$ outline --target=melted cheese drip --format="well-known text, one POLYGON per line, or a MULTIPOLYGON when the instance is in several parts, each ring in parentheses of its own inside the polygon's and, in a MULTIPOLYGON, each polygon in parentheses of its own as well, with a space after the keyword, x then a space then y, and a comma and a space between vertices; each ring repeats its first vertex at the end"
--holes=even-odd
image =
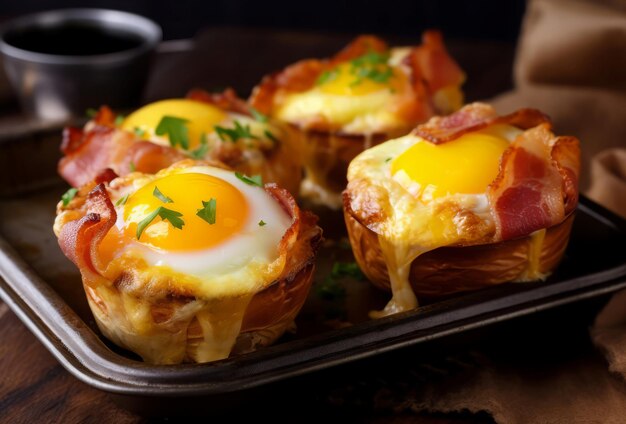
POLYGON ((540 272, 541 257, 546 233, 546 229, 541 229, 532 233, 529 240, 528 261, 527 268, 517 282, 524 282, 528 281, 541 280, 545 279, 547 275, 540 272))
POLYGON ((422 252, 410 253, 410 249, 408 245, 396 245, 379 236, 378 238, 388 271, 392 293, 392 298, 382 311, 370 311, 370 318, 378 318, 417 308, 419 306, 417 298, 413 291, 409 282, 409 275, 412 261, 419 256, 422 252))
MULTIPOLYGON (((304 146, 305 170, 305 177, 301 184, 300 191, 300 195, 315 204, 326 206, 334 210, 339 210, 342 206, 343 202, 341 192, 345 187, 342 187, 339 192, 330 186, 328 181, 334 168, 344 168, 348 166, 344 161, 340 160, 336 152, 343 149, 342 144, 342 138, 333 134, 328 134, 328 148, 322 151, 315 139, 310 140, 305 137, 301 144, 304 146)), ((362 150, 366 150, 372 147, 374 136, 371 132, 363 133, 363 139, 362 150)))
POLYGON ((198 362, 207 362, 227 358, 230 354, 240 332, 245 312, 248 305, 253 296, 248 295, 235 298, 214 300, 204 309, 197 314, 197 318, 202 330, 203 340, 197 345, 194 358, 198 362))

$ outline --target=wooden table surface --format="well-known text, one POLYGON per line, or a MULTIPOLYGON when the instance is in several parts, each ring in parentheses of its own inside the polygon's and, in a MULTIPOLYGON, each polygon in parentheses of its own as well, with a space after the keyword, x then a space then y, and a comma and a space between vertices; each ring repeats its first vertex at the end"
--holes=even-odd
MULTIPOLYGON (((68 373, 7 307, 0 300, 0 423, 67 423, 114 422, 118 424, 154 421, 129 412, 116 405, 107 394, 83 384, 68 373)), ((208 30, 199 35, 191 51, 163 52, 158 56, 147 86, 146 101, 167 97, 181 96, 190 88, 198 86, 209 89, 233 85, 244 95, 262 75, 300 58, 330 54, 351 38, 342 36, 228 29, 208 30)), ((487 98, 510 88, 514 45, 492 42, 451 41, 449 45, 452 54, 460 63, 468 75, 466 90, 468 100, 487 98)), ((420 422, 439 423, 474 422, 490 422, 489 417, 454 416, 435 415, 421 416, 420 422)), ((10 103, 0 110, 0 125, 29 125, 28 121, 16 114, 10 103)), ((399 422, 412 421, 417 417, 406 415, 370 417, 373 422, 399 422)))

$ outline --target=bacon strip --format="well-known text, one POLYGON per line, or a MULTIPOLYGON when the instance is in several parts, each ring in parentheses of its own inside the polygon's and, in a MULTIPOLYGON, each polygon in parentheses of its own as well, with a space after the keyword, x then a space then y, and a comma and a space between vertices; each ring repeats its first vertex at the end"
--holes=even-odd
POLYGON ((153 173, 185 158, 184 154, 173 148, 152 143, 148 141, 137 141, 133 134, 107 126, 97 125, 85 132, 79 129, 69 127, 64 130, 61 150, 65 155, 58 164, 58 172, 69 184, 75 187, 81 186, 95 179, 102 170, 110 168, 118 175, 126 175, 134 169, 139 172, 153 173))
POLYGON ((186 98, 210 104, 215 106, 223 110, 239 113, 246 115, 250 115, 249 107, 246 102, 238 97, 236 93, 232 88, 228 88, 220 93, 211 93, 201 89, 191 89, 187 94, 186 98))
POLYGON ((552 149, 551 155, 559 170, 563 182, 562 186, 565 214, 567 214, 574 210, 578 202, 578 182, 580 170, 580 151, 579 142, 577 138, 569 136, 558 137, 552 149))
POLYGON ((499 174, 486 191, 495 219, 497 240, 506 240, 525 236, 537 230, 550 227, 563 221, 565 213, 563 182, 559 168, 553 161, 551 143, 554 137, 546 123, 522 133, 511 145, 502 158, 499 174))
POLYGON ((249 100, 250 104, 262 113, 270 115, 274 104, 274 99, 277 94, 282 91, 293 92, 300 92, 305 91, 312 87, 325 68, 324 62, 314 59, 310 59, 297 62, 287 67, 282 71, 271 74, 264 77, 259 85, 255 87, 249 100))
POLYGON ((458 111, 447 116, 431 118, 427 123, 418 126, 412 133, 434 144, 439 144, 456 139, 467 133, 471 133, 495 124, 508 124, 523 129, 527 129, 535 127, 541 124, 550 124, 551 122, 547 115, 535 109, 520 109, 508 115, 498 116, 494 108, 489 105, 481 103, 474 103, 465 106, 458 111))
POLYGON ((100 272, 103 268, 98 259, 97 247, 106 234, 114 224, 117 218, 116 212, 103 183, 99 183, 87 196, 86 207, 87 212, 81 219, 68 222, 61 229, 58 240, 61 250, 80 270, 86 282, 96 282, 104 280, 100 272))
POLYGON ((430 30, 425 32, 422 37, 422 45, 413 48, 409 56, 405 59, 405 63, 412 68, 412 79, 414 87, 418 93, 426 88, 431 95, 443 88, 450 86, 459 86, 465 81, 465 75, 459 66, 448 53, 444 43, 442 35, 439 31, 430 30))
POLYGON ((340 63, 349 61, 364 55, 365 54, 373 51, 379 53, 383 53, 390 49, 388 45, 378 37, 370 35, 361 35, 355 39, 334 56, 330 61, 330 65, 334 66, 340 63))
POLYGON ((91 130, 85 132, 75 128, 66 128, 63 133, 64 138, 60 149, 65 155, 58 164, 58 173, 74 187, 79 187, 93 180, 100 171, 107 168, 112 168, 117 174, 121 174, 121 168, 117 162, 123 157, 125 152, 131 147, 133 141, 131 136, 110 127, 97 125, 91 130))

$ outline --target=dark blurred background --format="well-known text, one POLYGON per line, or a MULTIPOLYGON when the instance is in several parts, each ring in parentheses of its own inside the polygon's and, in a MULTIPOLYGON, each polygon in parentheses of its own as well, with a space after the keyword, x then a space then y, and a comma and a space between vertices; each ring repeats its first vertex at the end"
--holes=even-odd
MULTIPOLYGON (((516 45, 527 3, 523 0, 401 0, 355 1, 333 0, 297 1, 222 0, 206 1, 178 0, 0 0, 0 23, 25 14, 62 8, 91 7, 124 10, 151 18, 162 27, 165 41, 193 39, 193 42, 168 42, 159 48, 141 100, 141 104, 163 98, 184 96, 191 88, 202 88, 212 91, 232 87, 243 97, 247 97, 263 75, 276 71, 300 59, 311 57, 328 57, 343 47, 357 34, 368 33, 382 36, 391 45, 419 45, 424 29, 438 29, 442 31, 449 51, 467 75, 464 91, 466 102, 487 99, 513 88, 513 63, 516 45)), ((0 109, 14 110, 18 106, 5 84, 0 84, 0 109)))
POLYGON ((134 0, 11 0, 0 1, 0 19, 4 20, 22 14, 51 9, 70 7, 103 7, 128 11, 144 15, 156 21, 164 28, 164 39, 175 39, 191 37, 203 28, 211 26, 242 26, 250 28, 271 28, 358 33, 362 32, 399 35, 418 35, 424 28, 439 28, 449 37, 514 41, 517 37, 525 5, 525 0, 479 0, 469 1, 447 0, 379 0, 351 1, 331 0, 297 1, 222 0, 204 1, 181 0, 167 1, 134 0))

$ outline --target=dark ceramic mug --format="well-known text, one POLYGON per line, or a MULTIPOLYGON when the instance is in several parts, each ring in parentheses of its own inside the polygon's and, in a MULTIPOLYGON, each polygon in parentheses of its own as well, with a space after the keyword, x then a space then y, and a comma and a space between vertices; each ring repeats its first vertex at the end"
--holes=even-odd
POLYGON ((104 104, 119 109, 138 105, 145 84, 151 56, 162 37, 161 29, 156 23, 144 17, 120 11, 100 9, 66 9, 39 13, 18 18, 5 24, 0 30, 0 47, 7 75, 17 94, 25 112, 40 118, 50 120, 63 120, 73 116, 83 115, 86 109, 104 104))

